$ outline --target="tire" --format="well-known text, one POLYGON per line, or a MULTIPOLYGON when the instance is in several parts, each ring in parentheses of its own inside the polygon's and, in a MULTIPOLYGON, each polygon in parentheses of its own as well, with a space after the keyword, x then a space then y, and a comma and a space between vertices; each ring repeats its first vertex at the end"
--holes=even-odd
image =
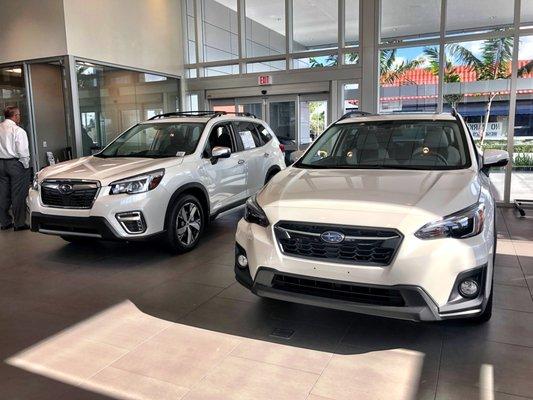
POLYGON ((79 245, 88 244, 94 243, 97 239, 88 237, 74 236, 60 236, 62 239, 70 243, 79 245))
POLYGON ((198 244, 205 228, 206 220, 204 211, 199 200, 194 195, 184 195, 177 200, 173 205, 167 221, 167 244, 170 250, 175 253, 184 253, 193 250, 198 244))
POLYGON ((280 171, 276 169, 268 172, 266 177, 265 180, 264 185, 265 185, 280 171))

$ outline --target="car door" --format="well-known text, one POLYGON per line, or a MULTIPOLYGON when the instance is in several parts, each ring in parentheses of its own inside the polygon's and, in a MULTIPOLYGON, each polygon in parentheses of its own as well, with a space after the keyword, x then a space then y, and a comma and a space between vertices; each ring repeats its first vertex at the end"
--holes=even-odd
POLYGON ((243 158, 235 140, 230 122, 225 122, 214 125, 209 135, 203 154, 203 172, 207 176, 208 188, 211 198, 211 209, 212 213, 229 206, 239 201, 246 199, 248 192, 248 166, 243 158), (211 153, 212 149, 218 146, 231 148, 231 154, 229 158, 211 159, 211 153))
POLYGON ((267 172, 264 168, 264 158, 265 150, 263 147, 263 143, 260 139, 254 123, 243 120, 238 121, 233 121, 234 130, 236 139, 239 145, 242 146, 242 157, 248 166, 248 190, 249 196, 254 194, 263 186, 267 172))

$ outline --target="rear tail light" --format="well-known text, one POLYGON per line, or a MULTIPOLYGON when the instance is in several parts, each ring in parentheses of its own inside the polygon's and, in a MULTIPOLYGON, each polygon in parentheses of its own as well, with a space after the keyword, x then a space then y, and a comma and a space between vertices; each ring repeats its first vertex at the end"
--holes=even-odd
POLYGON ((285 150, 285 145, 280 143, 279 146, 279 147, 282 153, 283 152, 284 154, 285 150))

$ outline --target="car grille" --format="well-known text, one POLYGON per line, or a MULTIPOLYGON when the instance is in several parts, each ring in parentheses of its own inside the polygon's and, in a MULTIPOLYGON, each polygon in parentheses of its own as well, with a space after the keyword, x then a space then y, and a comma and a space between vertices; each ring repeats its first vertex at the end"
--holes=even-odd
POLYGON ((308 277, 304 278, 280 274, 275 274, 272 283, 272 288, 288 292, 339 300, 374 305, 400 307, 405 306, 405 302, 399 290, 393 289, 362 286, 341 282, 319 280, 308 277))
POLYGON ((282 221, 275 226, 275 234, 283 254, 299 257, 322 260, 333 262, 385 266, 390 264, 402 240, 402 236, 397 230, 384 228, 373 228, 293 222, 282 221), (332 232, 344 235, 344 239, 337 243, 328 242, 322 237, 325 232, 332 232))
POLYGON ((98 192, 99 186, 98 182, 72 181, 63 180, 59 181, 53 180, 55 181, 44 181, 41 185, 41 198, 43 205, 53 207, 84 209, 90 209, 98 192))

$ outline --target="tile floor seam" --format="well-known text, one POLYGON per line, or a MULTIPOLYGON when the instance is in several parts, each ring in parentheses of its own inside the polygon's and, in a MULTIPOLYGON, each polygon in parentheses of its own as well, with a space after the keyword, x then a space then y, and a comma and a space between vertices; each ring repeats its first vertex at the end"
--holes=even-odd
MULTIPOLYGON (((111 366, 115 363, 120 360, 145 343, 157 335, 170 328, 172 326, 166 326, 161 329, 136 345, 119 357, 100 369, 95 373, 90 376, 83 381, 84 382, 89 380, 105 369, 111 366)), ((117 367, 113 367, 119 369, 120 369, 127 372, 131 372, 117 367)), ((125 349, 119 348, 120 349, 124 350, 125 349)), ((102 343, 104 342, 100 342, 98 343, 102 343)), ((145 376, 149 378, 151 377, 145 376)), ((117 346, 112 346, 115 347, 117 346)))
MULTIPOLYGON (((528 280, 526 276, 526 272, 524 268, 520 259, 520 256, 517 256, 518 262, 527 287, 530 293, 530 297, 531 297, 533 301, 533 287, 530 285, 528 280)), ((513 242, 513 248, 515 248, 515 252, 516 252, 516 248, 514 245, 514 240, 513 242)))
POLYGON ((332 359, 333 359, 334 355, 338 355, 338 350, 351 328, 354 324, 356 322, 352 321, 351 321, 346 328, 342 336, 340 337, 331 353, 329 358, 327 362, 322 369, 319 375, 309 392, 307 398, 311 395, 316 386, 317 383, 322 376, 325 371, 330 364, 332 359))
POLYGON ((521 312, 531 314, 533 314, 533 311, 519 310, 520 309, 506 308, 501 306, 495 305, 494 304, 493 308, 496 309, 508 311, 521 312))
MULTIPOLYGON (((236 349, 238 346, 237 347, 233 349, 231 353, 228 356, 256 362, 263 363, 269 365, 283 368, 299 372, 302 372, 318 376, 320 376, 320 374, 318 373, 309 371, 294 367, 290 367, 285 365, 278 364, 271 362, 262 360, 258 360, 253 358, 240 355, 233 354, 233 353, 236 349)), ((327 353, 331 355, 333 354, 331 353, 327 353)), ((327 352, 323 352, 321 353, 325 353, 327 352)))
MULTIPOLYGON (((198 380, 198 381, 191 385, 189 392, 191 392, 197 388, 207 377, 210 373, 214 371, 227 359, 228 359, 235 350, 242 342, 243 339, 239 337, 239 341, 235 345, 226 355, 226 356, 221 358, 218 363, 217 363, 207 370, 205 372, 198 380)), ((258 361, 256 360, 251 360, 254 361, 258 361)))
POLYGON ((438 388, 440 377, 440 373, 442 361, 444 346, 445 335, 441 339, 441 344, 439 354, 439 360, 437 366, 437 374, 435 386, 434 400, 438 399, 437 398, 438 392, 438 388))

